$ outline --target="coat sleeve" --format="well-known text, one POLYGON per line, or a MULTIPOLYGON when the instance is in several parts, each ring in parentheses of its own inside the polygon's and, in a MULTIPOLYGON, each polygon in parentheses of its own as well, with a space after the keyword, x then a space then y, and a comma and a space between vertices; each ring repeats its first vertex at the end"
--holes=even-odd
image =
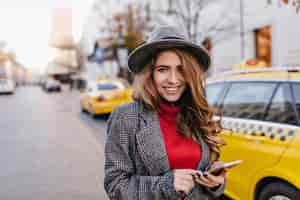
POLYGON ((225 185, 224 183, 223 185, 219 186, 216 190, 212 190, 203 186, 199 185, 196 185, 193 189, 187 196, 185 199, 186 200, 190 200, 205 199, 207 200, 216 199, 222 195, 224 191, 225 185))
POLYGON ((214 198, 220 197, 224 192, 226 183, 226 180, 225 183, 221 185, 216 189, 212 190, 213 189, 206 188, 207 191, 209 195, 210 195, 214 198))
POLYGON ((132 124, 133 120, 137 121, 137 119, 132 118, 124 111, 115 110, 111 115, 110 119, 108 120, 107 137, 105 147, 105 168, 104 187, 110 199, 117 200, 122 200, 129 199, 127 200, 148 199, 178 199, 178 195, 173 187, 174 176, 172 172, 168 172, 161 176, 141 176, 136 174, 132 156, 129 152, 130 145, 135 145, 130 143, 129 134, 134 134, 135 128, 132 124))

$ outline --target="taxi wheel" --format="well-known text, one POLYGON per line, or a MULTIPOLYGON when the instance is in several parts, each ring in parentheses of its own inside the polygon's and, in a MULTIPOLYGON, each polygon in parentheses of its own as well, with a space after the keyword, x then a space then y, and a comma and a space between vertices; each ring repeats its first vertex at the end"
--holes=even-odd
POLYGON ((276 182, 274 183, 268 184, 268 185, 264 187, 264 188, 260 194, 258 200, 295 200, 300 199, 300 191, 293 187, 285 183, 281 182, 276 182))
POLYGON ((95 118, 96 120, 97 116, 95 113, 91 112, 90 114, 94 120, 95 118))
POLYGON ((89 106, 89 114, 90 114, 92 118, 96 119, 97 117, 97 113, 96 115, 92 107, 93 106, 89 106))
POLYGON ((86 112, 84 108, 83 109, 82 105, 80 109, 82 113, 85 113, 86 112))
POLYGON ((86 113, 87 112, 82 103, 80 103, 80 109, 82 113, 86 113))

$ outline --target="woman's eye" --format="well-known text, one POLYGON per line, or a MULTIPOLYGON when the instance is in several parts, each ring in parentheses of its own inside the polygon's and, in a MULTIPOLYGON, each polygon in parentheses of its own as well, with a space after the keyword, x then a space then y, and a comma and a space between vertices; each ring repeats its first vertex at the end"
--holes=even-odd
POLYGON ((158 68, 157 71, 162 73, 167 71, 167 69, 165 68, 158 68))
POLYGON ((179 66, 177 69, 177 70, 179 73, 183 73, 184 72, 183 67, 184 66, 179 66))
POLYGON ((183 69, 179 69, 178 72, 179 73, 182 75, 183 73, 184 75, 184 70, 183 69))

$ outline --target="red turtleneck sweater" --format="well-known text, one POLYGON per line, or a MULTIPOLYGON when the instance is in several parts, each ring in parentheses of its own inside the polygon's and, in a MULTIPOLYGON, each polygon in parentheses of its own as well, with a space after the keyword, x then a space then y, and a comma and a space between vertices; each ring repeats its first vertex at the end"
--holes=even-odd
POLYGON ((176 121, 176 117, 181 108, 180 106, 172 106, 165 104, 160 104, 160 112, 158 113, 159 117, 160 125, 162 132, 169 163, 171 169, 196 169, 198 163, 201 158, 201 150, 200 145, 192 140, 180 135, 177 131, 176 121))

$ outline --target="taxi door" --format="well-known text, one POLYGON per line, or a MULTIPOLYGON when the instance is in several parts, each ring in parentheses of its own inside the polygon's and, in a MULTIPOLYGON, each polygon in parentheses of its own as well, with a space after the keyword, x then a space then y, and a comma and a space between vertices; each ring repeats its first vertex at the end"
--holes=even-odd
MULTIPOLYGON (((223 127, 232 131, 229 139, 226 140, 227 144, 221 151, 221 160, 226 161, 230 161, 240 159, 244 161, 241 165, 229 170, 226 192, 232 199, 241 199, 245 200, 250 199, 249 193, 254 192, 253 187, 251 185, 252 179, 258 171, 276 165, 287 146, 290 140, 282 122, 292 119, 286 118, 285 114, 293 112, 291 101, 291 96, 288 84, 281 84, 273 82, 233 82, 227 92, 222 103, 223 117, 222 123, 223 127)), ((290 118, 294 118, 290 113, 290 118)))

